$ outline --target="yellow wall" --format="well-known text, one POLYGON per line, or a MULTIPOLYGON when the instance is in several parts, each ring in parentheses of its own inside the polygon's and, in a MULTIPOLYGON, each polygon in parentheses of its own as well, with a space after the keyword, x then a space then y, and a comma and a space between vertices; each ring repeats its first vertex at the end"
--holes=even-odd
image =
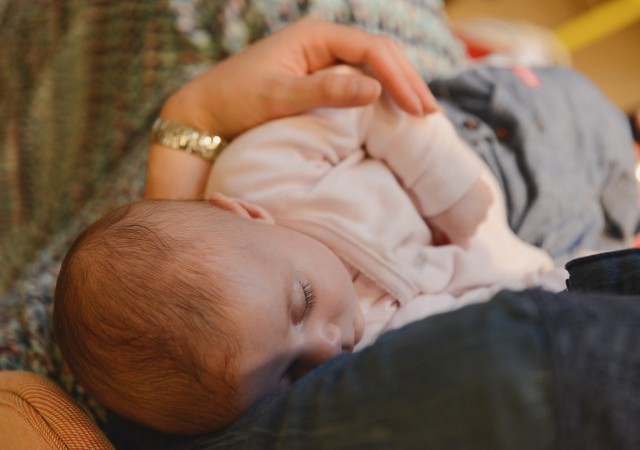
MULTIPOLYGON (((630 14, 634 14, 630 24, 576 50, 571 55, 573 67, 589 76, 617 105, 626 110, 640 106, 640 19, 637 12, 640 7, 640 0, 617 0, 621 6, 630 8, 630 14)), ((551 29, 556 29, 578 15, 615 0, 453 0, 446 3, 452 21, 481 16, 518 20, 522 20, 551 29)), ((608 19, 614 21, 616 17, 608 19)))

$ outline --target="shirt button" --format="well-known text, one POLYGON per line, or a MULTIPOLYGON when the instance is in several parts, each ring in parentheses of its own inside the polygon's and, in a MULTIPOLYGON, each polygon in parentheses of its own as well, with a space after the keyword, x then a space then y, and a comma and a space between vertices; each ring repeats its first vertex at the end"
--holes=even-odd
POLYGON ((509 136, 509 132, 507 128, 502 126, 498 126, 500 127, 496 127, 495 131, 497 136, 500 140, 504 140, 508 138, 509 136))
POLYGON ((467 118, 463 123, 464 127, 470 130, 475 130, 478 128, 478 124, 477 120, 471 118, 467 118))

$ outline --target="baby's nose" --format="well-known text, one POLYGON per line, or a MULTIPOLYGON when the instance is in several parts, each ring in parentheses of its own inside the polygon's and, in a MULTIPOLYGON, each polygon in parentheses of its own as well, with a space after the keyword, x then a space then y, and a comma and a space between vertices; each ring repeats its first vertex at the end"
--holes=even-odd
POLYGON ((294 382, 321 364, 339 354, 343 351, 342 338, 342 331, 337 325, 331 324, 323 324, 317 331, 312 338, 307 340, 306 345, 292 369, 292 378, 294 382))
POLYGON ((288 370, 288 375, 291 380, 295 382, 317 367, 324 362, 338 355, 344 351, 349 351, 353 350, 353 344, 346 344, 342 342, 342 330, 339 326, 330 323, 320 326, 310 338, 306 340, 305 345, 300 354, 288 370))
POLYGON ((335 324, 331 323, 326 323, 323 330, 324 338, 328 345, 335 346, 341 346, 342 332, 339 326, 335 324))
POLYGON ((337 355, 342 352, 342 332, 339 326, 332 323, 328 323, 323 325, 318 336, 318 338, 310 352, 312 357, 318 365, 319 364, 337 355))

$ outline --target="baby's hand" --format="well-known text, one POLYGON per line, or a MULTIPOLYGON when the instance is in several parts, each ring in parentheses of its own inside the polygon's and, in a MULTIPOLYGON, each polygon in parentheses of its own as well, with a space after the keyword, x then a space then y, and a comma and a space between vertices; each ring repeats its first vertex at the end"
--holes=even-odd
POLYGON ((437 215, 427 219, 427 223, 432 229, 434 244, 438 245, 449 244, 456 244, 466 248, 470 239, 487 216, 491 204, 493 200, 493 195, 488 185, 483 179, 479 179, 465 196, 447 210, 437 215))

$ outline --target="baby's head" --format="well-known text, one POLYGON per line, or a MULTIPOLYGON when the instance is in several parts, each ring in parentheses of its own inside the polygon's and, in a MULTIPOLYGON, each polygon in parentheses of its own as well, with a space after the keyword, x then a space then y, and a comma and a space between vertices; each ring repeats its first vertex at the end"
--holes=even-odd
POLYGON ((137 422, 165 432, 196 433, 226 427, 253 402, 300 377, 325 360, 345 350, 351 350, 362 334, 362 319, 348 274, 334 254, 316 240, 273 224, 267 212, 247 203, 216 195, 215 206, 205 202, 145 201, 120 207, 91 226, 77 239, 65 258, 57 283, 54 306, 54 330, 57 342, 76 378, 92 396, 112 411, 137 422))

